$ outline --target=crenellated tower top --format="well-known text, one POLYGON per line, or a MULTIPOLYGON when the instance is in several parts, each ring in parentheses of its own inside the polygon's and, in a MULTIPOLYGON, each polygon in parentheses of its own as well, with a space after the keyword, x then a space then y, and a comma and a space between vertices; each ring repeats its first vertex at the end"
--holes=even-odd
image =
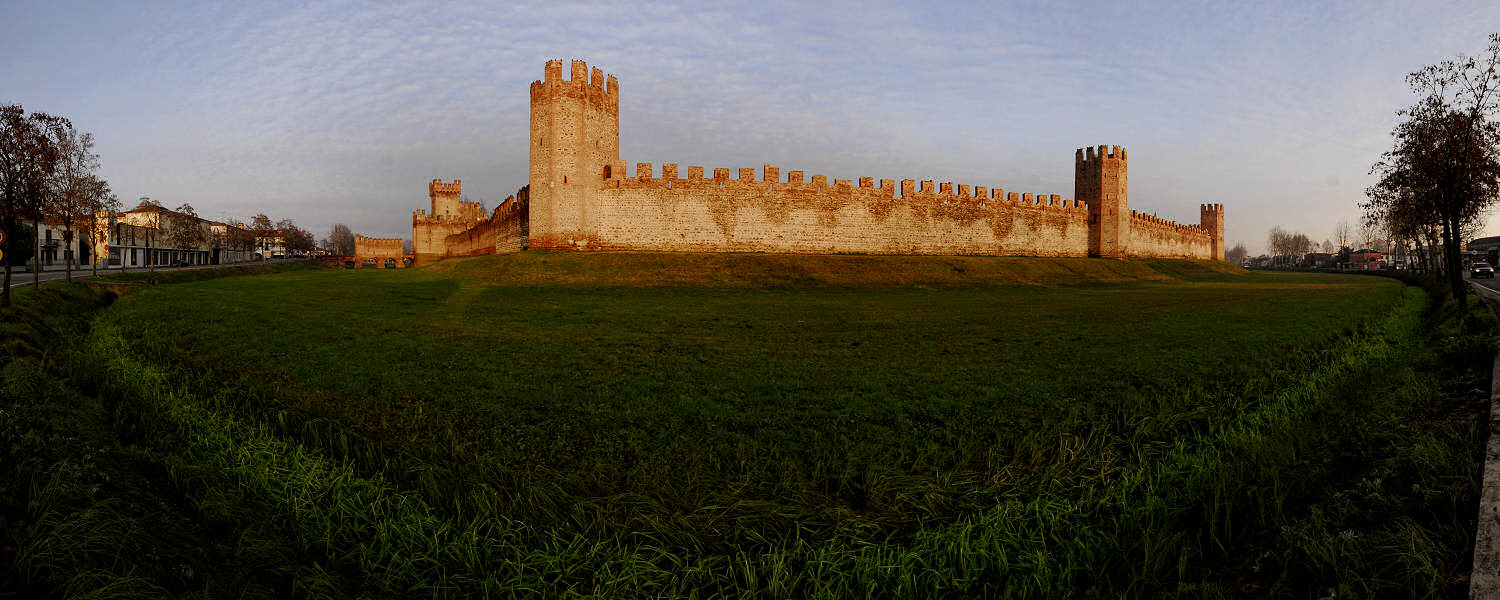
POLYGON ((1102 160, 1109 159, 1116 159, 1120 161, 1127 161, 1127 153, 1125 148, 1118 146, 1098 145, 1100 146, 1082 148, 1075 151, 1075 164, 1080 166, 1102 160))
POLYGON ((429 196, 431 204, 431 217, 440 218, 460 215, 463 211, 461 198, 462 192, 462 181, 456 179, 451 183, 443 183, 441 179, 434 179, 429 184, 429 196))
POLYGON ((461 195, 462 189, 462 185, 461 180, 456 179, 451 183, 444 184, 441 179, 433 179, 429 185, 429 193, 430 197, 435 197, 441 195, 451 195, 456 197, 461 195))
POLYGON ((543 80, 534 81, 531 85, 531 97, 533 103, 551 96, 562 95, 581 99, 618 114, 619 100, 618 80, 612 75, 606 76, 603 71, 597 68, 590 69, 584 60, 572 60, 570 78, 565 81, 562 77, 562 60, 554 59, 546 62, 543 80))

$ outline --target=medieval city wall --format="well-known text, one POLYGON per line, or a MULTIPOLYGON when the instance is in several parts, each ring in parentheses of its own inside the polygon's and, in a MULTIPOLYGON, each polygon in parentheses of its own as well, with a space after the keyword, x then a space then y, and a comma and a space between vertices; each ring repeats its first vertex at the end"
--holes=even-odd
POLYGON ((516 252, 526 249, 529 214, 528 188, 523 188, 497 206, 490 217, 472 228, 446 236, 444 240, 445 256, 460 256, 516 252))
POLYGON ((901 181, 900 196, 894 180, 829 181, 820 174, 805 182, 802 171, 790 171, 782 182, 777 168, 766 165, 758 181, 752 169, 739 169, 738 179, 729 179, 729 169, 716 169, 712 179, 705 178, 702 167, 689 167, 687 178, 679 178, 677 164, 663 164, 663 177, 653 177, 651 164, 638 164, 636 177, 624 177, 624 162, 610 166, 600 188, 590 194, 593 231, 531 240, 531 248, 913 254, 1004 254, 1054 256, 1083 256, 1087 254, 1088 213, 1080 203, 1062 200, 1058 195, 1006 193, 1002 190, 945 183, 934 189, 933 181, 901 181))
POLYGON ((676 164, 664 164, 658 178, 649 163, 639 163, 632 177, 618 156, 619 81, 575 59, 567 80, 560 59, 546 63, 544 78, 530 85, 530 177, 523 191, 486 218, 470 203, 461 202, 461 182, 429 184, 432 212, 413 213, 413 246, 419 262, 442 257, 533 249, 568 250, 739 251, 750 252, 921 254, 1141 257, 1151 256, 1223 259, 1223 214, 1221 205, 1203 205, 1198 225, 1182 224, 1129 210, 1127 152, 1120 146, 1089 147, 1075 151, 1075 201, 1053 194, 1022 194, 994 188, 923 181, 860 178, 858 183, 788 171, 783 181, 779 169, 765 164, 758 180, 753 169, 714 169, 711 177, 694 165, 682 178, 676 164))
POLYGON ((359 235, 355 235, 355 261, 361 263, 365 260, 370 259, 382 264, 388 259, 394 259, 398 265, 404 265, 404 240, 400 238, 376 238, 359 235))
POLYGON ((451 236, 468 230, 476 225, 476 220, 457 216, 433 217, 424 210, 416 210, 413 216, 413 253, 420 264, 451 254, 448 250, 447 239, 451 236))
POLYGON ((449 238, 464 233, 481 224, 487 219, 480 202, 466 202, 462 200, 462 183, 460 179, 445 184, 441 179, 433 179, 428 186, 431 211, 423 210, 414 210, 412 227, 413 253, 418 263, 425 263, 440 257, 453 255, 448 242, 449 238))
POLYGON ((1130 220, 1128 254, 1134 256, 1151 256, 1156 257, 1212 259, 1213 248, 1211 235, 1199 226, 1181 224, 1148 214, 1131 211, 1130 220))

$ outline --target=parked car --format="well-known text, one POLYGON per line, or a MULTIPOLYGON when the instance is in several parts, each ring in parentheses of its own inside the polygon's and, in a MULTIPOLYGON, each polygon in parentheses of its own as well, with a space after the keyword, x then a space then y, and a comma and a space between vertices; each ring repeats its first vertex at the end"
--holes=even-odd
POLYGON ((1476 278, 1485 277, 1494 278, 1495 272, 1493 268, 1486 262, 1476 262, 1471 265, 1470 270, 1471 278, 1476 278))

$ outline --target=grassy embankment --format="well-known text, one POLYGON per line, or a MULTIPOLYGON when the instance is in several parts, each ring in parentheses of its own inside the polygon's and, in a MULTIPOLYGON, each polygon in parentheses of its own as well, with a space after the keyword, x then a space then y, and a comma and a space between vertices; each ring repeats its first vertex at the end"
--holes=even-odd
MULTIPOLYGON (((1189 262, 960 258, 526 254, 443 263, 414 271, 315 271, 143 289, 98 315, 83 342, 49 364, 6 368, 7 391, 28 372, 70 373, 79 397, 102 396, 100 435, 181 519, 197 555, 176 558, 193 573, 223 571, 212 581, 259 582, 277 594, 493 592, 601 595, 919 596, 946 595, 1190 595, 1461 594, 1478 479, 1479 430, 1468 406, 1487 371, 1489 319, 1479 312, 1464 317, 1393 280, 1333 276, 1245 274, 1189 262)), ((37 527, 5 534, 23 544, 8 568, 41 589, 70 563, 98 567, 98 556, 48 554, 37 527)), ((32 481, 27 513, 48 490, 46 458, 9 476, 32 481)), ((210 586, 205 577, 147 571, 140 579, 186 591, 210 586)), ((67 507, 53 511, 55 531, 88 512, 67 507)), ((155 550, 152 537, 117 533, 155 550)))

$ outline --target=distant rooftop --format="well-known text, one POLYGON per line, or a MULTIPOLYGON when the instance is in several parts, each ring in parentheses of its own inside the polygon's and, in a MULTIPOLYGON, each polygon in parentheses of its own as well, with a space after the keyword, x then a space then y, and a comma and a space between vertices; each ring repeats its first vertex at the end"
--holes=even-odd
POLYGON ((1481 250, 1485 251, 1500 248, 1500 236, 1492 236, 1490 237, 1478 238, 1469 242, 1467 247, 1471 251, 1481 250))

